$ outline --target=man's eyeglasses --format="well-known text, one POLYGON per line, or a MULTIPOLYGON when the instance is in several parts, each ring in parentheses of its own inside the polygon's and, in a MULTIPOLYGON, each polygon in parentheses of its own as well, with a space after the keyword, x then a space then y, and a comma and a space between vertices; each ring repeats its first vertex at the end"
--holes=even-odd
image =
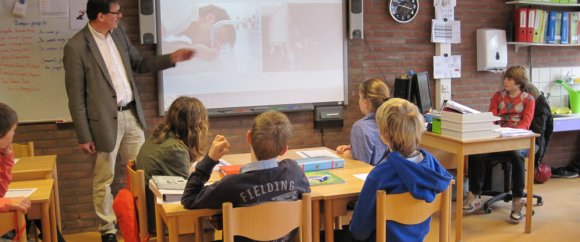
POLYGON ((117 15, 117 16, 121 14, 122 14, 121 10, 119 10, 115 12, 111 11, 108 12, 108 13, 117 15))

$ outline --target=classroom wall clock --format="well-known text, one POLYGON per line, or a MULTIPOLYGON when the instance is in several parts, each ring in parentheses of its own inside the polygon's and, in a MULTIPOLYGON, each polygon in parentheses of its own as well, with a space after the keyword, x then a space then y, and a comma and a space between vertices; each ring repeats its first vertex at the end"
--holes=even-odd
POLYGON ((419 0, 388 0, 388 8, 390 16, 396 21, 400 23, 408 23, 414 19, 417 15, 419 10, 419 0))

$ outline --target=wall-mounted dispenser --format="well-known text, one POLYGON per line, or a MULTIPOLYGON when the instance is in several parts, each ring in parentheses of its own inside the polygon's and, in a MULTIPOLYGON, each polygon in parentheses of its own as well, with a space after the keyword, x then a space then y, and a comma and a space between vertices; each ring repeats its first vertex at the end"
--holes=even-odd
POLYGON ((477 71, 489 71, 496 72, 505 70, 507 66, 508 61, 507 57, 507 48, 506 35, 505 30, 495 29, 478 29, 476 34, 477 44, 477 71))

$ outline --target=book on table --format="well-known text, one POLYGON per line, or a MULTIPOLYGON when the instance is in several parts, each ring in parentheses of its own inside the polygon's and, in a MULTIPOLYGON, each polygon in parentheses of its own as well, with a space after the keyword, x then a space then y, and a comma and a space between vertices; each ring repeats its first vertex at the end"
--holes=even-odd
POLYGON ((499 120, 499 118, 493 115, 494 114, 490 112, 468 113, 464 114, 455 112, 447 111, 443 111, 442 110, 441 115, 442 125, 444 121, 449 121, 459 123, 473 123, 480 122, 478 123, 485 122, 494 122, 499 120))
POLYGON ((149 179, 149 188, 153 193, 156 197, 160 198, 165 202, 173 202, 180 201, 184 191, 183 189, 179 190, 173 189, 158 189, 153 179, 149 179))
POLYGON ((500 127, 499 125, 494 124, 494 122, 489 120, 481 122, 456 122, 447 120, 443 120, 441 124, 441 127, 446 129, 450 129, 462 131, 483 130, 491 130, 496 129, 500 127))
POLYGON ((327 171, 311 171, 305 172, 305 174, 308 179, 310 185, 312 186, 321 185, 340 184, 345 182, 343 179, 333 174, 329 171, 325 170, 327 171))
POLYGON ((441 107, 441 111, 455 112, 456 113, 465 114, 482 113, 479 111, 471 108, 454 101, 450 100, 444 100, 444 101, 441 107))
POLYGON ((232 175, 235 174, 239 174, 241 169, 242 165, 224 165, 219 167, 219 172, 220 172, 222 176, 232 175))
POLYGON ((500 137, 498 133, 494 132, 494 129, 489 128, 477 130, 458 130, 446 128, 445 129, 443 126, 441 135, 450 137, 462 140, 481 139, 484 138, 495 138, 500 137))
POLYGON ((313 157, 296 159, 297 164, 301 167, 303 171, 311 171, 324 170, 344 167, 344 159, 335 157, 325 156, 320 156, 316 157, 313 157))
POLYGON ((182 190, 184 189, 187 182, 187 180, 180 176, 152 176, 151 180, 153 181, 158 189, 177 190, 182 190))

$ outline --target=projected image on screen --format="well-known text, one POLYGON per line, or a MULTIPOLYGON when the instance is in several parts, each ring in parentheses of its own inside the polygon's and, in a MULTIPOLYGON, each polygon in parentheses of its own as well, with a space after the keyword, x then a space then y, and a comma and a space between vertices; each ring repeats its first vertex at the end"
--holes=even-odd
POLYGON ((171 1, 159 1, 159 52, 165 54, 181 48, 192 48, 197 52, 191 61, 180 63, 174 68, 163 71, 161 79, 160 97, 163 101, 163 109, 166 110, 174 99, 182 95, 199 97, 209 109, 216 108, 257 106, 304 103, 344 102, 344 81, 345 71, 343 7, 343 0, 295 1, 207 1, 173 0, 171 1))

